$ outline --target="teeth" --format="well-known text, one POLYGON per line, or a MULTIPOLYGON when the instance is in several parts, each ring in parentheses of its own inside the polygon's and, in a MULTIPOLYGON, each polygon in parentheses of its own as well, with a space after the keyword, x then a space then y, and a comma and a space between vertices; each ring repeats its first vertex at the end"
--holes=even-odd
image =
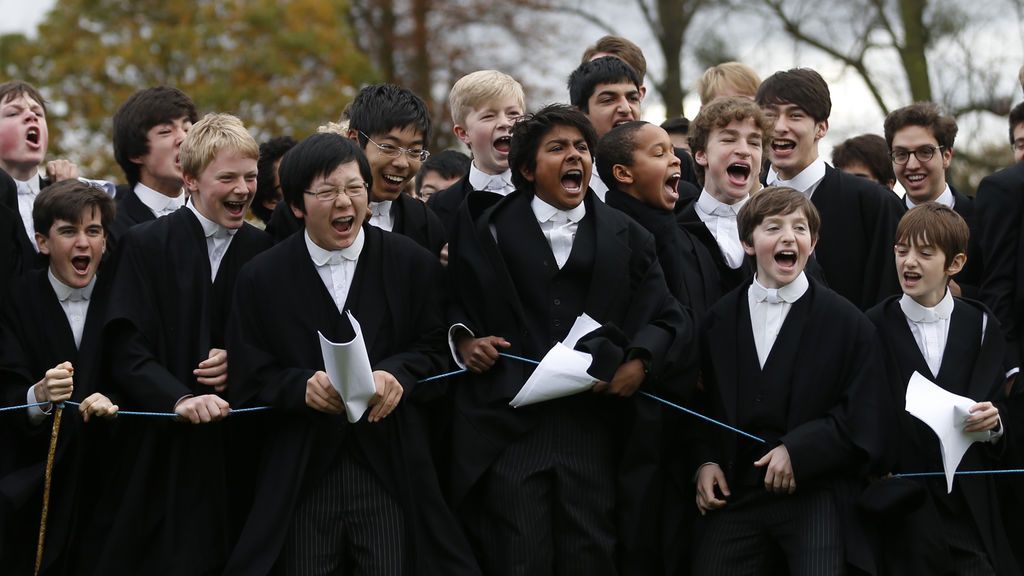
POLYGON ((405 181, 405 178, 402 177, 385 174, 383 176, 385 180, 394 183, 399 184, 405 181))

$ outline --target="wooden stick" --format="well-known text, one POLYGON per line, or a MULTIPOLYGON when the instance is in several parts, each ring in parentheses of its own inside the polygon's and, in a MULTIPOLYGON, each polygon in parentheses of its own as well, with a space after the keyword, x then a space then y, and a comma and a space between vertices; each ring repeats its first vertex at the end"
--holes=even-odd
POLYGON ((56 407, 54 417, 46 465, 45 470, 42 509, 34 572, 34 576, 38 576, 42 563, 47 522, 52 476, 52 471, 62 418, 63 402, 56 407))

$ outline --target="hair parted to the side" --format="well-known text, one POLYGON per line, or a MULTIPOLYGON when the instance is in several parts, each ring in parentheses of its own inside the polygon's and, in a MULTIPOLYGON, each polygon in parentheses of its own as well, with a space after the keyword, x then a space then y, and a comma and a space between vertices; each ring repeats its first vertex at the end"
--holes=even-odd
POLYGON ((832 154, 833 165, 838 169, 842 170, 851 164, 860 163, 868 168, 883 186, 887 186, 896 179, 889 153, 888 145, 883 137, 876 134, 863 134, 846 140, 834 148, 832 154))
POLYGON ((523 174, 524 170, 532 173, 536 171, 537 161, 537 154, 543 138, 555 127, 564 126, 578 129, 586 142, 592 156, 597 140, 596 132, 586 115, 574 107, 562 104, 549 104, 533 114, 526 115, 514 125, 508 160, 513 184, 517 190, 534 191, 533 184, 523 174))
POLYGON ((330 132, 311 135, 291 148, 283 157, 278 172, 284 199, 289 205, 305 212, 304 193, 317 177, 329 175, 340 166, 349 162, 356 162, 368 189, 372 188, 373 180, 369 163, 361 147, 352 139, 330 132))
POLYGON ((797 68, 784 71, 777 72, 763 81, 757 91, 756 101, 759 106, 790 104, 797 106, 813 118, 817 122, 822 122, 828 120, 831 112, 831 99, 828 85, 818 72, 809 68, 797 68))
POLYGON ((259 160, 259 147, 254 138, 249 134, 241 120, 231 114, 211 113, 195 123, 182 143, 179 152, 179 160, 183 174, 197 178, 221 152, 228 150, 234 151, 246 157, 259 160))
POLYGON ((749 95, 753 98, 757 93, 761 82, 760 78, 752 68, 740 62, 730 61, 710 67, 706 70, 698 81, 696 89, 700 97, 702 106, 706 105, 725 92, 730 91, 738 95, 749 95))
POLYGON ((901 218, 896 231, 896 245, 931 246, 942 250, 945 256, 945 265, 948 269, 957 254, 967 254, 970 233, 968 225, 962 217, 952 209, 935 202, 927 202, 916 206, 910 210, 901 218))
POLYGON ((98 211, 104 231, 108 232, 115 216, 116 207, 113 198, 103 190, 75 179, 70 179, 55 183, 43 189, 36 197, 32 213, 33 223, 36 232, 48 237, 53 224, 57 219, 78 224, 82 221, 84 211, 89 208, 94 212, 98 211))
POLYGON ((608 84, 630 83, 639 89, 642 83, 637 71, 624 61, 614 56, 606 56, 582 64, 573 71, 568 80, 568 86, 571 104, 585 113, 589 112, 589 100, 599 85, 608 84))
POLYGON ((165 86, 159 86, 142 89, 136 92, 119 107, 113 118, 113 143, 115 159, 122 169, 131 187, 140 181, 140 166, 130 159, 145 156, 149 152, 148 133, 153 127, 185 118, 194 124, 198 119, 196 108, 191 98, 179 89, 165 86))
POLYGON ((633 155, 636 149, 636 134, 649 123, 643 121, 632 121, 616 126, 601 138, 596 151, 596 156, 602 160, 597 166, 597 170, 602 181, 610 185, 618 184, 613 174, 615 165, 632 166, 634 162, 633 155))
POLYGON ((495 70, 480 70, 461 77, 453 86, 449 94, 448 102, 452 119, 455 124, 464 125, 469 114, 488 105, 493 105, 501 100, 508 98, 514 99, 520 108, 525 109, 525 95, 522 85, 508 74, 495 70))
POLYGON ((424 143, 430 142, 431 121, 428 109, 424 101, 410 90, 391 84, 377 84, 362 88, 344 112, 343 119, 348 120, 348 129, 364 133, 358 136, 360 145, 364 147, 368 144, 367 137, 386 134, 395 129, 404 129, 410 127, 422 134, 424 143))
POLYGON ((47 113, 47 102, 43 97, 39 90, 31 84, 20 80, 12 80, 0 84, 0 104, 10 100, 23 96, 27 96, 37 102, 42 106, 44 114, 47 113))
POLYGON ((894 137, 897 132, 907 126, 920 126, 930 130, 940 146, 949 149, 953 148, 958 129, 956 121, 952 116, 943 114, 939 106, 931 102, 918 102, 891 112, 886 116, 884 123, 884 133, 887 146, 891 150, 894 137))
POLYGON ((737 225, 739 234, 742 241, 749 246, 753 246, 753 232, 766 218, 792 214, 798 211, 802 211, 807 220, 808 227, 813 241, 818 241, 821 225, 820 215, 813 203, 802 193, 792 188, 778 186, 769 186, 752 195, 737 215, 737 225))
POLYGON ((621 59, 636 71, 642 83, 646 75, 647 63, 642 51, 635 43, 621 36, 607 35, 601 38, 593 45, 586 49, 581 60, 581 64, 591 61, 598 54, 610 55, 621 59))

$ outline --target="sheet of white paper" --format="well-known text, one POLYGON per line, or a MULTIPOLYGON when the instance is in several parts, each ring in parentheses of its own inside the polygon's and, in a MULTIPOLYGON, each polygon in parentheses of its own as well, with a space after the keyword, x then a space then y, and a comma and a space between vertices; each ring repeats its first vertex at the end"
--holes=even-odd
POLYGON ((571 350, 574 350, 580 338, 601 327, 601 324, 591 318, 588 314, 584 313, 577 318, 566 337, 562 342, 567 347, 571 350))
POLYGON ((345 404, 348 420, 352 423, 358 422, 367 409, 369 401, 376 392, 369 359, 359 324, 349 311, 345 311, 356 336, 348 343, 334 343, 325 338, 322 333, 318 332, 326 373, 345 404))
POLYGON ((591 355, 573 350, 561 343, 557 343, 545 356, 516 396, 511 400, 510 405, 517 408, 531 404, 572 395, 589 390, 597 381, 586 372, 592 361, 591 355))
POLYGON ((969 408, 977 403, 972 399, 954 394, 935 384, 916 371, 908 383, 906 398, 906 410, 929 426, 935 433, 939 439, 948 492, 952 491, 954 475, 963 456, 973 442, 987 440, 990 435, 987 431, 983 432, 967 433, 963 432, 964 422, 969 415, 969 408))

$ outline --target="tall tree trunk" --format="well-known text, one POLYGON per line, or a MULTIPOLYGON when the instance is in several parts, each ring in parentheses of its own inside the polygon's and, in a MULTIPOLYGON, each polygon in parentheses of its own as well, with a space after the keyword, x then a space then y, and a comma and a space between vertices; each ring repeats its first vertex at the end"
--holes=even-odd
POLYGON ((925 50, 928 42, 928 31, 924 21, 924 12, 927 6, 927 0, 900 0, 899 5, 904 31, 904 41, 898 48, 903 67, 906 73, 911 95, 913 101, 932 101, 932 91, 925 50))

